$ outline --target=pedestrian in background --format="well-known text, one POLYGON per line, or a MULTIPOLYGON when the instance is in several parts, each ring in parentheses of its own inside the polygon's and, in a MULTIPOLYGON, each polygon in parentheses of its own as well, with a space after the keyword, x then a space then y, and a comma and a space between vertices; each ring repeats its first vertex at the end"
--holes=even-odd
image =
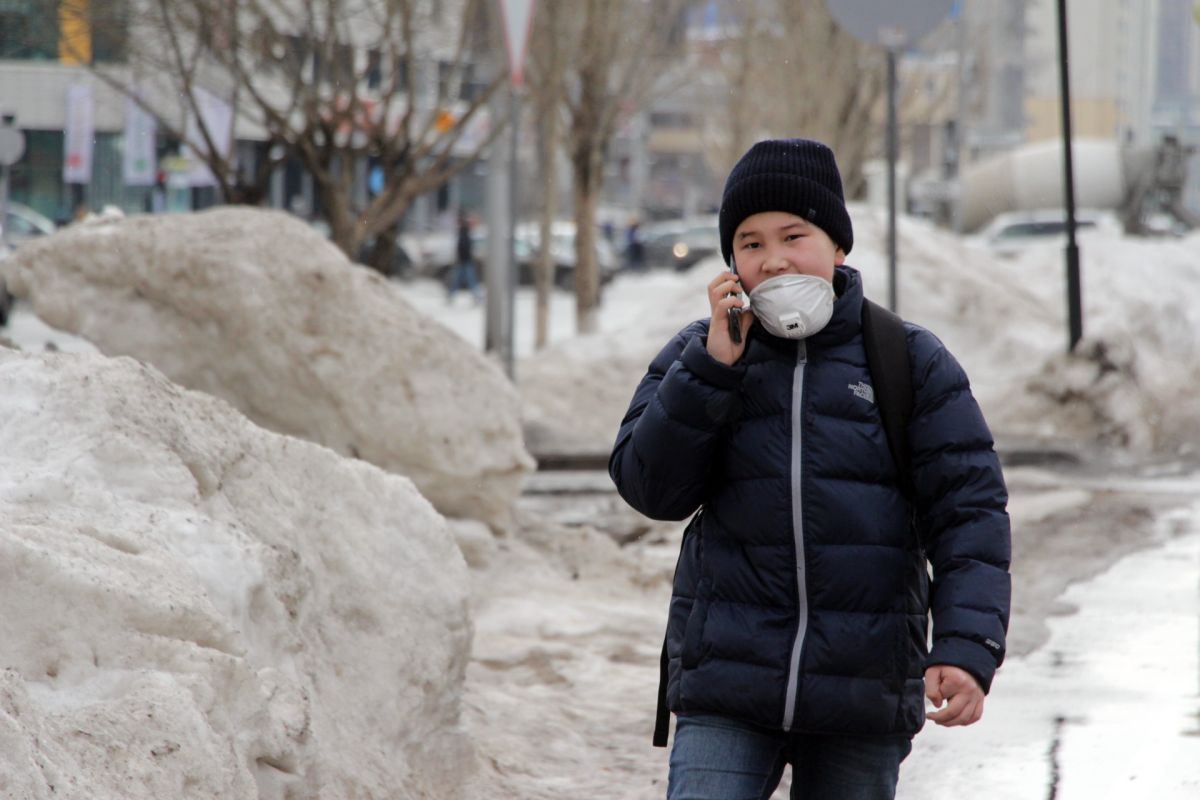
POLYGON ((637 272, 643 271, 645 267, 645 257, 644 242, 642 236, 640 222, 637 217, 632 217, 629 222, 626 232, 626 251, 627 267, 631 270, 637 272))
POLYGON ((477 305, 482 300, 482 291, 479 279, 477 263, 473 252, 472 221, 465 208, 460 208, 458 216, 456 251, 456 262, 452 268, 447 290, 447 303, 451 303, 456 292, 461 289, 468 291, 477 305))

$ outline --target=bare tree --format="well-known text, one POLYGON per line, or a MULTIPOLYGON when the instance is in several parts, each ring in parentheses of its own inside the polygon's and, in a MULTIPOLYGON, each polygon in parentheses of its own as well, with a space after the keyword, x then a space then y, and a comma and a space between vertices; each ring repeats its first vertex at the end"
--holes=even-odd
POLYGON ((488 47, 485 0, 126 0, 129 28, 127 65, 92 64, 93 72, 112 87, 137 100, 171 136, 185 142, 207 164, 226 200, 260 201, 274 169, 288 156, 297 160, 312 177, 316 196, 329 221, 333 241, 353 259, 366 242, 377 241, 372 261, 382 269, 390 262, 399 220, 416 197, 440 186, 476 158, 506 121, 486 118, 486 101, 501 83, 500 76, 480 81, 474 65, 488 47), (224 147, 229 132, 213 130, 205 111, 205 92, 229 105, 237 119, 271 146, 252 172, 238 165, 233 151, 224 147), (369 161, 383 172, 382 188, 368 198, 362 190, 364 165, 369 161))
POLYGON ((730 5, 732 19, 720 45, 706 63, 715 83, 728 85, 724 107, 706 118, 707 159, 715 172, 724 174, 755 140, 766 137, 804 137, 824 141, 836 150, 848 197, 860 194, 863 184, 862 166, 879 134, 873 121, 885 89, 886 75, 883 51, 864 45, 836 24, 822 0, 747 0, 730 5))
POLYGON ((540 350, 548 344, 549 301, 554 282, 555 272, 552 249, 552 225, 557 212, 558 157, 562 138, 561 120, 564 98, 564 69, 569 56, 566 23, 568 12, 562 0, 543 0, 534 19, 530 57, 529 87, 537 128, 538 142, 537 155, 541 202, 539 214, 539 233, 540 249, 534 271, 536 292, 535 317, 535 347, 540 350))
POLYGON ((599 272, 596 257, 596 215, 603 178, 604 157, 624 115, 633 112, 647 96, 664 64, 677 57, 684 49, 682 14, 688 0, 575 0, 563 4, 574 12, 567 36, 572 57, 566 67, 567 149, 572 169, 576 257, 575 281, 577 329, 584 333, 594 331, 600 296, 599 272))

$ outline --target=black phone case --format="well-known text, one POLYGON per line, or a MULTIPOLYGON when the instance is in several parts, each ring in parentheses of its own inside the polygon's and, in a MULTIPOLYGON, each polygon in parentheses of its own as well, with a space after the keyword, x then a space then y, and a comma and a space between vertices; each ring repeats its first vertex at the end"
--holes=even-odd
MULTIPOLYGON (((736 344, 742 343, 742 334, 740 324, 740 319, 741 309, 735 308, 728 311, 728 330, 731 341, 736 344)), ((729 269, 734 276, 737 276, 736 265, 731 255, 729 265, 729 269)))

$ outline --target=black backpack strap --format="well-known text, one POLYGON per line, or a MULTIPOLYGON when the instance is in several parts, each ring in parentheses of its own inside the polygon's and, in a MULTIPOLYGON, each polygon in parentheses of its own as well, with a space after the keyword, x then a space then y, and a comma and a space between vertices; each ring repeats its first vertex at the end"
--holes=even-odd
POLYGON ((652 743, 654 747, 666 747, 668 740, 670 713, 668 709, 666 700, 668 677, 668 668, 669 662, 665 635, 661 653, 657 706, 652 743))
MULTIPOLYGON (((664 639, 660 659, 660 671, 655 722, 652 743, 654 747, 666 747, 668 741, 670 714, 667 704, 667 690, 669 675, 669 661, 666 635, 664 632, 664 639)), ((684 530, 681 541, 680 554, 681 559, 684 544, 701 517, 703 510, 699 510, 692 518, 684 530)), ((678 557, 675 571, 678 571, 678 557)))
POLYGON ((862 317, 864 344, 875 395, 875 401, 880 413, 887 440, 897 469, 901 488, 906 497, 912 498, 911 459, 908 447, 907 430, 913 409, 913 395, 907 339, 902 319, 891 311, 864 298, 862 317))

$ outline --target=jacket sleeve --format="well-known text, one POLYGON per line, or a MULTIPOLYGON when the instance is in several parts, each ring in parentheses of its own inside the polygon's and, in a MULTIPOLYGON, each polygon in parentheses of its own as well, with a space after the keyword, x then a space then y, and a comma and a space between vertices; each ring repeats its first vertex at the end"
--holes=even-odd
POLYGON ((707 321, 691 324, 672 339, 655 358, 636 389, 617 436, 609 462, 609 472, 621 496, 634 508, 652 519, 683 520, 701 505, 725 428, 739 413, 739 391, 746 368, 739 364, 728 366, 712 358, 706 350, 707 321))
POLYGON ((934 572, 930 597, 933 627, 933 642, 927 665, 945 664, 960 667, 976 677, 987 693, 997 667, 1003 662, 1010 609, 1010 582, 1011 538, 1006 489, 992 437, 960 365, 936 337, 920 328, 909 328, 910 352, 913 356, 914 407, 909 432, 918 527, 934 572))

